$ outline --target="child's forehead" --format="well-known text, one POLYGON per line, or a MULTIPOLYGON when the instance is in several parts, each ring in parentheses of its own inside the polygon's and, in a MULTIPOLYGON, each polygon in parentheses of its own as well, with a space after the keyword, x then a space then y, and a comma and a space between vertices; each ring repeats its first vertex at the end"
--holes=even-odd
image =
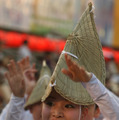
POLYGON ((73 103, 67 100, 60 96, 51 96, 53 95, 49 96, 46 100, 46 102, 50 102, 48 101, 53 102, 65 104, 73 104, 73 103))
POLYGON ((51 101, 62 102, 71 104, 75 104, 71 102, 64 98, 54 90, 53 90, 49 96, 46 100, 46 101, 50 100, 51 101))
POLYGON ((58 100, 60 100, 69 101, 64 98, 54 90, 52 90, 52 91, 48 98, 46 99, 58 100))

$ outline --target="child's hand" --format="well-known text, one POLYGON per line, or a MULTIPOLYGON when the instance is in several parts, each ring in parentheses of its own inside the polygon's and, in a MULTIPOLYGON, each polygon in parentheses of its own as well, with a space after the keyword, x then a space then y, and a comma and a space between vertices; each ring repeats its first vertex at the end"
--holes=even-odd
POLYGON ((64 69, 63 67, 62 71, 65 75, 69 76, 73 81, 78 82, 86 82, 90 81, 90 80, 92 76, 92 74, 86 71, 83 67, 79 66, 73 61, 72 61, 68 55, 66 53, 65 56, 66 63, 68 67, 68 69, 64 69))

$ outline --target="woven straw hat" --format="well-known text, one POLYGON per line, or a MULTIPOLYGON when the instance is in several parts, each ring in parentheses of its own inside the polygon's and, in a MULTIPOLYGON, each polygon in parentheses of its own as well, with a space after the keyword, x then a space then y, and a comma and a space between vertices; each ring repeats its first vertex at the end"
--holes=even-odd
POLYGON ((94 73, 100 81, 104 84, 105 78, 105 64, 103 55, 102 51, 102 47, 97 33, 94 21, 94 15, 92 9, 92 3, 89 3, 87 8, 82 15, 79 21, 79 22, 72 33, 73 34, 70 34, 68 38, 64 49, 61 55, 60 56, 57 64, 54 71, 49 84, 46 90, 45 94, 42 99, 43 102, 49 95, 51 93, 52 87, 53 86, 56 91, 57 92, 66 99, 76 104, 83 105, 90 105, 94 103, 92 99, 86 90, 82 85, 83 84, 74 82, 68 77, 61 72, 62 67, 63 68, 67 68, 66 61, 65 63, 65 58, 63 53, 66 53, 70 55, 71 59, 76 61, 80 66, 84 66, 85 69, 90 72, 94 73))
POLYGON ((48 66, 47 66, 45 61, 43 61, 43 63, 40 73, 40 77, 36 85, 28 99, 27 103, 25 105, 25 109, 27 109, 32 105, 36 103, 41 102, 41 99, 45 92, 45 88, 46 89, 48 84, 50 80, 51 74, 51 72, 48 66))

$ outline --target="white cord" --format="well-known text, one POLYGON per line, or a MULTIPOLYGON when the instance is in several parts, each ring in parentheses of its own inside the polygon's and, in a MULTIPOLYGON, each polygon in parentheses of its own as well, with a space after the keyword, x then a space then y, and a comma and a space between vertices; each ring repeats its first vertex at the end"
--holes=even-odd
POLYGON ((79 58, 75 55, 69 52, 67 52, 63 50, 62 53, 62 54, 66 54, 65 53, 77 59, 79 58))
POLYGON ((90 12, 93 12, 95 8, 93 5, 92 8, 90 12))
POLYGON ((50 86, 52 87, 56 86, 56 79, 55 81, 52 85, 50 82, 50 86))
POLYGON ((79 106, 79 120, 81 119, 81 106, 79 106))

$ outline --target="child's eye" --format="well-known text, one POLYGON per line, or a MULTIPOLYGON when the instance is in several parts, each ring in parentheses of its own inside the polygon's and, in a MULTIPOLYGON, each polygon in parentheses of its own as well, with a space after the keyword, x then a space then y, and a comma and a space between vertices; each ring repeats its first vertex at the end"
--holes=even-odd
POLYGON ((66 108, 74 108, 74 106, 70 104, 65 105, 66 108))
POLYGON ((53 102, 47 102, 45 103, 49 106, 53 106, 53 102))

